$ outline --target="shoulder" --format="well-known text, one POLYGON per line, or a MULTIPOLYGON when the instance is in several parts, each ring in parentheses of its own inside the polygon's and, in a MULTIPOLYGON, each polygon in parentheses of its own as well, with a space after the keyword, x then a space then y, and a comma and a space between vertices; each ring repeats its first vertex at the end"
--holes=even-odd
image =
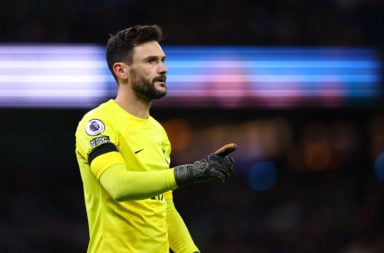
POLYGON ((166 130, 162 124, 157 120, 151 116, 150 117, 149 119, 154 130, 155 128, 156 130, 156 131, 166 138, 168 138, 168 136, 166 130))
POLYGON ((93 135, 97 135, 103 131, 105 127, 105 124, 107 124, 111 109, 110 101, 107 101, 92 109, 84 114, 82 118, 80 120, 77 127, 77 131, 79 131, 79 129, 84 130, 88 133, 87 134, 93 135))
POLYGON ((150 121, 151 125, 152 125, 157 128, 164 129, 161 123, 157 120, 151 116, 150 116, 148 120, 150 121))

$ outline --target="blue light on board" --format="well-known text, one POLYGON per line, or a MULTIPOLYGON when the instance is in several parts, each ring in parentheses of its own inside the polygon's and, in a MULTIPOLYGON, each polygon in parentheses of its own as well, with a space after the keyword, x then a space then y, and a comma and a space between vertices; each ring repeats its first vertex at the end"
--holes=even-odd
MULTIPOLYGON (((238 108, 247 107, 281 107, 279 108, 310 106, 343 106, 372 104, 380 98, 381 63, 374 48, 340 48, 236 47, 163 46, 167 57, 166 63, 169 70, 167 78, 168 93, 167 97, 157 102, 157 106, 174 107, 190 107, 213 106, 238 108)), ((101 100, 114 96, 116 92, 116 84, 108 69, 105 59, 105 47, 96 45, 18 45, 2 44, 0 48, 0 107, 71 107, 86 108, 94 106, 101 100)))

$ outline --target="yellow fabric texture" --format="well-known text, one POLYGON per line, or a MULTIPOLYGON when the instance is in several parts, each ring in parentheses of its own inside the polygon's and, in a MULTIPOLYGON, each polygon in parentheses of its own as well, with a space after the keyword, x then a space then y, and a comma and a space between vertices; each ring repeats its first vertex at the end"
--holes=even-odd
MULTIPOLYGON (((173 170, 164 170, 147 172, 135 171, 128 171, 124 164, 116 164, 109 167, 100 177, 100 183, 113 199, 117 201, 127 201, 148 198, 159 195, 170 189, 175 189, 176 187, 173 170)), ((110 153, 102 155, 98 158, 105 160, 109 160, 108 158, 110 153)), ((93 161, 91 166, 93 168, 93 161)))
MULTIPOLYGON (((173 170, 169 168, 171 147, 167 134, 161 125, 151 117, 144 119, 136 117, 128 113, 116 104, 114 100, 109 100, 86 114, 79 122, 76 132, 76 155, 83 184, 84 197, 87 213, 90 238, 88 248, 88 253, 131 252, 169 253, 168 228, 175 219, 167 217, 167 206, 168 200, 173 202, 171 190, 177 188, 173 174, 173 170), (90 153, 105 143, 113 143, 119 151, 112 151, 100 154, 93 158, 90 166, 88 162, 90 153), (146 194, 148 189, 152 189, 153 195, 146 194)), ((189 244, 193 243, 188 237, 189 244)))
POLYGON ((101 174, 108 168, 112 167, 113 166, 121 165, 125 167, 125 163, 123 158, 120 152, 110 152, 103 154, 96 157, 92 162, 90 168, 92 172, 96 177, 96 178, 100 178, 101 174))
POLYGON ((170 246, 173 252, 182 253, 190 253, 199 251, 192 239, 188 229, 183 220, 174 205, 172 198, 168 198, 170 199, 166 199, 167 203, 167 213, 166 217, 167 217, 168 230, 170 246))

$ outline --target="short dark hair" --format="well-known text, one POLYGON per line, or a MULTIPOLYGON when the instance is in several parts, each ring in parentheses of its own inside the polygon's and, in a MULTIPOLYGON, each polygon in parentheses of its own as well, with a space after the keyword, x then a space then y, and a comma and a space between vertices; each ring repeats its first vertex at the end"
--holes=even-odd
POLYGON ((114 77, 116 80, 116 76, 113 72, 113 67, 114 63, 119 62, 124 62, 131 65, 133 58, 133 50, 135 46, 142 44, 147 42, 154 41, 160 42, 163 38, 163 33, 161 27, 157 25, 136 25, 117 32, 115 35, 111 35, 107 42, 106 57, 108 66, 114 77))

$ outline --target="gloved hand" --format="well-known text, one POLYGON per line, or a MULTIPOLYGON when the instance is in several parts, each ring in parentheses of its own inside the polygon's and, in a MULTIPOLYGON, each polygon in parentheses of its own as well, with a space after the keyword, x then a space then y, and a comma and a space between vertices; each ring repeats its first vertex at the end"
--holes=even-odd
POLYGON ((195 183, 200 183, 210 181, 218 181, 223 183, 232 173, 234 160, 230 157, 226 156, 237 149, 237 145, 233 143, 229 144, 226 144, 215 152, 200 160, 190 164, 181 165, 174 167, 174 173, 176 182, 179 188, 181 187, 195 183))

